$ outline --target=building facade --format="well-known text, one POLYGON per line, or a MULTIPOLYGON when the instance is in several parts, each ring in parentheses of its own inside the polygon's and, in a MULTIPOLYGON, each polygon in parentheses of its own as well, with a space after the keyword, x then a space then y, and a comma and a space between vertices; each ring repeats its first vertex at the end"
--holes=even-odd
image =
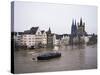
POLYGON ((49 30, 47 32, 47 46, 48 48, 52 48, 53 46, 53 34, 51 33, 51 29, 49 27, 49 30))
POLYGON ((47 46, 47 35, 45 31, 43 31, 45 30, 41 31, 42 37, 42 46, 45 47, 47 46))
POLYGON ((80 20, 80 24, 79 22, 77 23, 78 29, 77 28, 78 32, 78 35, 83 36, 84 36, 86 32, 85 31, 85 22, 82 21, 82 17, 80 20))
POLYGON ((85 28, 85 24, 86 23, 82 22, 82 18, 79 20, 81 21, 76 24, 76 20, 74 21, 73 19, 72 23, 71 32, 70 39, 69 43, 72 44, 81 44, 85 43, 85 37, 86 33, 85 28))
POLYGON ((67 46, 65 45, 69 45, 69 35, 67 34, 63 34, 63 37, 61 39, 61 44, 67 46))
POLYGON ((18 40, 17 38, 17 43, 21 46, 27 46, 27 48, 33 47, 37 47, 41 45, 42 43, 42 34, 39 28, 40 27, 33 27, 29 30, 27 30, 23 32, 24 33, 19 36, 17 36, 18 40))

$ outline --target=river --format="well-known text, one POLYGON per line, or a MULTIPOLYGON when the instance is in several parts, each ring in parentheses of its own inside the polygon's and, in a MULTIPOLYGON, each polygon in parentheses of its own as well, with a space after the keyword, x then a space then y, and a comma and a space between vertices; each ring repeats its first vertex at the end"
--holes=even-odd
POLYGON ((15 56, 14 54, 14 67, 15 73, 27 73, 42 72, 58 71, 76 70, 91 69, 96 69, 97 67, 97 45, 88 46, 84 45, 85 46, 63 46, 61 47, 55 46, 54 49, 43 48, 39 49, 27 50, 29 49, 25 50, 21 49, 17 51, 14 52, 15 56), (35 58, 40 54, 47 52, 49 52, 50 51, 57 51, 62 53, 60 54, 62 54, 60 58, 56 58, 48 60, 43 61, 42 59, 42 61, 36 60, 32 60, 32 58, 35 58))

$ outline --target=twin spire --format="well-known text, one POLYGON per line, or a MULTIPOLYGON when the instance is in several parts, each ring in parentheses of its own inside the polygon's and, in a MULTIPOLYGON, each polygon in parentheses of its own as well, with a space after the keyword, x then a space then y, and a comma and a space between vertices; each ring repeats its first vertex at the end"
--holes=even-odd
POLYGON ((75 22, 73 18, 72 23, 72 25, 76 25, 76 19, 75 22))
MULTIPOLYGON (((73 19, 72 21, 72 25, 76 25, 76 20, 73 19)), ((82 21, 82 16, 80 19, 80 24, 81 26, 83 22, 82 21)))
POLYGON ((74 37, 75 36, 77 35, 77 31, 76 20, 74 22, 74 18, 72 21, 71 33, 74 37))
POLYGON ((75 36, 79 35, 83 35, 85 32, 85 24, 86 23, 82 22, 82 18, 80 18, 80 22, 77 22, 77 24, 76 24, 76 20, 73 19, 72 21, 71 34, 71 35, 75 36), (80 31, 80 29, 81 29, 81 30, 80 31))

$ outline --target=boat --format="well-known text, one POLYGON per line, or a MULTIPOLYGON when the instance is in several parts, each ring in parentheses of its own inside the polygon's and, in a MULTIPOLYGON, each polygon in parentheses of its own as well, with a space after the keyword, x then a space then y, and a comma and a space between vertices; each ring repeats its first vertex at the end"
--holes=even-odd
POLYGON ((61 53, 59 52, 48 52, 50 53, 45 53, 41 55, 37 56, 37 60, 46 60, 54 58, 61 57, 61 53))

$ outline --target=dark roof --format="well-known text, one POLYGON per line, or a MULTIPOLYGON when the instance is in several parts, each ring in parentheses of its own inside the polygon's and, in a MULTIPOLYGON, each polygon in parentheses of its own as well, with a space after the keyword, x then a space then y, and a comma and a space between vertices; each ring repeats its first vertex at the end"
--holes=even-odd
POLYGON ((26 30, 25 32, 24 30, 24 34, 30 34, 30 30, 26 30))
POLYGON ((57 35, 56 33, 56 39, 60 39, 64 36, 62 35, 57 35))
POLYGON ((45 31, 43 30, 41 31, 42 35, 45 31))
POLYGON ((49 30, 45 33, 50 34, 51 34, 51 30, 49 26, 49 30))
POLYGON ((69 36, 69 34, 63 34, 63 36, 69 36))
POLYGON ((25 34, 22 32, 11 32, 11 34, 16 36, 17 34, 20 35, 25 34))
POLYGON ((30 33, 35 34, 37 31, 39 27, 33 27, 30 29, 30 33))
POLYGON ((29 30, 24 31, 24 34, 36 34, 37 31, 39 27, 33 27, 29 30))
POLYGON ((20 35, 24 34, 24 32, 18 32, 19 36, 20 35))

